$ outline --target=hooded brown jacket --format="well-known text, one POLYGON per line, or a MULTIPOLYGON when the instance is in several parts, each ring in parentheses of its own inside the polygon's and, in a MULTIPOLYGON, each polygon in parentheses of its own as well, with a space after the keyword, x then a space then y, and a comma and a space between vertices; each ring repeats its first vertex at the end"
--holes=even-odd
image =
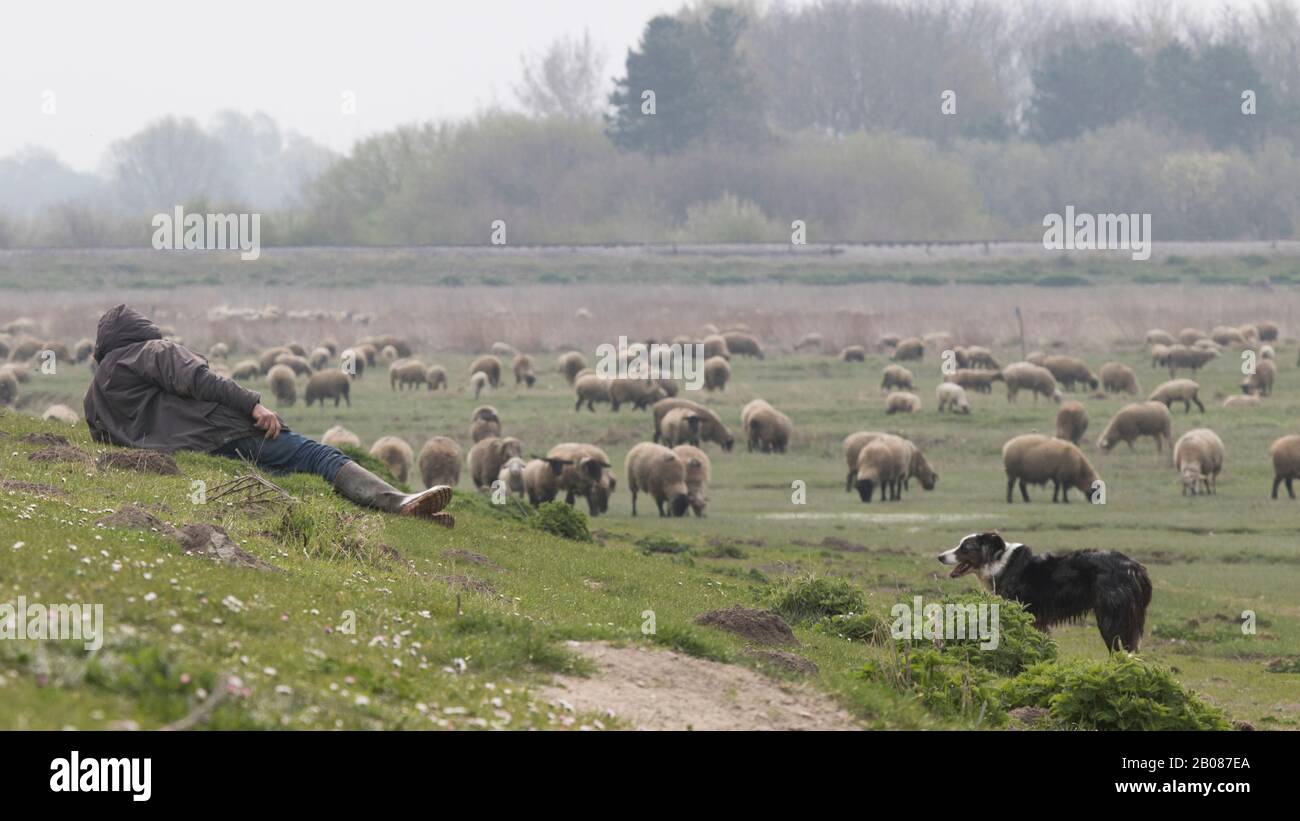
POLYGON ((158 326, 125 305, 117 305, 100 318, 94 354, 97 367, 84 401, 84 415, 91 434, 98 442, 163 451, 190 450, 209 452, 232 440, 256 434, 251 414, 261 396, 209 370, 206 360, 178 344, 163 339, 158 326))

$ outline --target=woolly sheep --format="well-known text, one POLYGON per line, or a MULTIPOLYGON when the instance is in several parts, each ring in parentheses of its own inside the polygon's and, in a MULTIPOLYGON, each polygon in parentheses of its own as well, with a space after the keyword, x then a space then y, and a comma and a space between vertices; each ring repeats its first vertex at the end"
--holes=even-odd
POLYGON ((806 350, 821 351, 823 344, 823 337, 820 333, 810 332, 805 334, 794 344, 793 349, 796 353, 806 350))
POLYGON ((1241 383, 1241 389, 1244 394, 1252 394, 1262 396, 1268 396, 1272 394, 1276 371, 1276 367, 1273 361, 1266 359, 1258 359, 1255 364, 1255 372, 1247 376, 1241 383))
POLYGON ((725 338, 716 333, 705 336, 702 341, 703 347, 703 355, 706 360, 715 357, 721 357, 729 360, 732 355, 727 345, 725 338))
POLYGON ((42 419, 48 421, 55 421, 70 425, 76 425, 80 420, 79 415, 69 407, 63 404, 55 404, 48 407, 42 415, 42 419))
POLYGON ((378 349, 372 344, 358 344, 355 349, 365 361, 366 366, 371 367, 375 366, 379 355, 378 349))
POLYGON ((731 372, 728 361, 721 357, 712 357, 704 362, 704 385, 707 391, 724 390, 730 378, 731 372))
POLYGON ((469 369, 470 375, 481 372, 487 375, 489 384, 494 388, 499 386, 501 374, 501 362, 495 355, 485 355, 479 357, 472 362, 469 369))
POLYGON ((1194 373, 1209 362, 1219 356, 1218 351, 1193 348, 1182 346, 1174 346, 1169 349, 1165 362, 1172 377, 1176 376, 1177 371, 1181 369, 1190 370, 1194 373))
POLYGON ((1223 326, 1216 326, 1211 332, 1209 336, 1217 344, 1224 347, 1243 346, 1246 344, 1246 337, 1239 329, 1223 326))
POLYGON ((595 517, 608 511, 609 498, 616 486, 609 459, 605 451, 597 446, 585 443, 561 443, 547 452, 547 460, 558 460, 563 464, 557 479, 558 490, 565 492, 565 503, 573 506, 578 496, 587 498, 589 515, 595 517))
POLYGON ((1275 322, 1269 321, 1261 321, 1256 324, 1258 332, 1258 337, 1261 342, 1274 342, 1278 340, 1280 332, 1279 327, 1275 322))
POLYGON ((1024 361, 1042 367, 1046 360, 1048 355, 1041 351, 1033 351, 1027 355, 1024 361))
POLYGON ((287 366, 292 369, 295 374, 301 376, 306 375, 310 375, 313 371, 312 367, 304 357, 294 354, 282 354, 275 358, 275 365, 287 366))
POLYGON ((705 418, 689 408, 681 407, 669 410, 664 416, 659 426, 661 442, 670 447, 680 444, 687 444, 698 446, 700 439, 700 428, 705 418))
MULTIPOLYGON (((284 347, 293 355, 301 357, 306 357, 307 352, 304 346, 300 343, 292 341, 285 343, 284 347)), ((164 336, 169 335, 164 330, 164 336)))
POLYGON ((897 413, 919 413, 922 409, 921 399, 915 393, 907 392, 892 392, 886 398, 886 415, 893 415, 897 413))
POLYGON ((642 442, 628 452, 625 462, 625 471, 632 502, 632 516, 637 515, 637 495, 643 490, 654 499, 660 516, 671 515, 675 517, 683 516, 690 507, 691 501, 689 489, 686 483, 686 464, 672 449, 654 443, 642 442))
POLYGON ((483 372, 477 372, 471 375, 469 382, 469 386, 473 391, 475 399, 479 398, 483 390, 488 389, 489 381, 488 375, 483 372))
POLYGON ((897 389, 910 391, 914 389, 914 374, 905 367, 891 363, 884 368, 881 386, 882 391, 897 389))
POLYGON ((846 480, 846 492, 851 492, 854 486, 860 452, 868 443, 885 434, 873 431, 860 431, 849 435, 843 440, 842 449, 848 469, 848 474, 846 480))
POLYGON ((528 355, 520 353, 513 358, 512 365, 512 369, 516 379, 516 385, 523 383, 530 388, 535 384, 536 378, 533 359, 528 355))
POLYGON ((87 338, 83 338, 74 345, 73 354, 75 362, 79 364, 88 360, 92 357, 94 349, 94 341, 87 338))
POLYGON ((896 361, 900 361, 921 360, 924 355, 924 342, 920 339, 912 337, 900 341, 894 350, 890 358, 896 361))
POLYGON ((1181 330, 1177 336, 1177 340, 1180 344, 1188 346, 1195 344, 1196 340, 1207 338, 1209 335, 1198 329, 1189 327, 1181 330))
POLYGON ((1056 437, 1077 445, 1081 442, 1089 422, 1087 411, 1082 404, 1076 401, 1069 401, 1063 403, 1058 411, 1056 419, 1056 437))
POLYGON ((653 441, 658 442, 661 437, 661 424, 665 416, 671 409, 684 407, 689 409, 701 418, 699 425, 699 437, 701 441, 709 441, 719 445, 726 451, 730 451, 735 443, 730 432, 715 412, 691 400, 682 398, 668 398, 656 402, 652 409, 654 421, 653 441))
POLYGON ((1093 390, 1097 389, 1100 384, 1098 379, 1081 359, 1074 356, 1047 356, 1043 365, 1066 390, 1071 391, 1075 390, 1075 385, 1080 383, 1093 390))
POLYGON ((243 360, 235 365, 231 372, 231 377, 236 380, 247 380, 255 378, 261 372, 257 361, 251 360, 243 360))
POLYGON ((340 362, 340 369, 347 373, 354 379, 361 379, 369 363, 364 353, 355 347, 342 350, 339 354, 340 362))
POLYGON ((401 483, 406 483, 411 471, 413 460, 413 454, 411 446, 403 439, 393 436, 383 436, 375 441, 369 451, 370 455, 377 458, 386 465, 397 480, 401 483))
POLYGON ((439 365, 433 365, 428 368, 426 372, 426 381, 429 390, 436 390, 441 388, 448 389, 448 378, 447 373, 444 367, 439 365))
POLYGON ((1151 364, 1152 368, 1161 367, 1168 367, 1172 346, 1161 344, 1155 344, 1150 346, 1151 364))
POLYGON ((1258 358, 1272 361, 1276 359, 1276 355, 1274 347, 1269 344, 1265 344, 1259 347, 1258 358))
POLYGON ((585 360, 581 353, 574 351, 570 351, 561 355, 558 359, 558 371, 563 374, 567 382, 573 386, 578 373, 587 367, 585 360))
POLYGON ((526 464, 521 457, 511 457, 501 468, 498 473, 497 480, 493 486, 495 490, 499 488, 504 491, 506 495, 516 495, 522 498, 526 495, 523 472, 526 464))
POLYGON ((332 337, 327 337, 318 342, 317 349, 324 349, 330 358, 339 355, 340 346, 337 340, 332 337))
POLYGON ((501 435, 501 423, 498 412, 493 406, 483 405, 475 409, 471 415, 470 437, 472 442, 477 442, 489 437, 501 435))
POLYGON ((900 334, 888 332, 880 335, 877 339, 877 347, 882 351, 892 351, 904 339, 900 334))
POLYGON ((488 437, 474 444, 467 455, 467 463, 472 481, 477 489, 482 490, 488 489, 497 477, 502 466, 512 457, 522 457, 523 442, 514 437, 488 437))
POLYGON ((649 379, 625 377, 619 377, 608 381, 608 393, 613 411, 617 412, 623 403, 631 404, 635 410, 643 410, 657 401, 665 397, 665 392, 661 385, 655 380, 649 379))
POLYGON ((24 363, 7 363, 0 366, 0 373, 8 373, 19 383, 25 384, 31 380, 32 374, 30 367, 24 363))
POLYGON ((1098 474, 1079 448, 1070 442, 1037 434, 1027 434, 1015 437, 1004 444, 1002 452, 1007 481, 1006 499, 1008 504, 1013 503, 1013 488, 1018 482, 1023 502, 1030 502, 1026 484, 1045 485, 1049 480, 1054 484, 1053 504, 1059 500, 1068 504, 1068 490, 1073 487, 1089 498, 1094 484, 1099 480, 1098 474))
POLYGON ((350 447, 360 449, 362 445, 360 438, 355 434, 341 426, 335 425, 328 429, 321 438, 321 443, 337 448, 350 447))
POLYGON ((909 451, 900 437, 887 434, 882 434, 864 445, 859 452, 854 479, 861 501, 869 504, 875 491, 879 487, 881 501, 901 499, 901 487, 907 475, 909 451))
POLYGON ((907 461, 907 470, 904 480, 904 487, 910 487, 910 478, 917 478, 925 491, 933 490, 937 483, 938 475, 932 468, 917 445, 906 438, 902 439, 906 447, 908 456, 907 461))
POLYGON ((8 371, 0 371, 0 405, 9 406, 13 405, 16 401, 18 395, 19 387, 18 381, 12 372, 8 371))
POLYGON ((593 373, 584 375, 576 379, 574 384, 576 397, 575 412, 579 411, 584 403, 592 412, 596 402, 611 402, 610 387, 610 380, 604 379, 593 373))
POLYGON ((1106 362, 1100 370, 1100 376, 1103 389, 1108 393, 1125 393, 1131 395, 1137 395, 1140 389, 1136 374, 1133 369, 1121 363, 1115 362, 1106 362))
POLYGON ((491 354, 500 357, 514 357, 519 353, 516 348, 507 343, 498 341, 493 343, 490 349, 491 354))
POLYGON ((282 346, 268 348, 262 352, 259 357, 259 369, 263 374, 267 374, 276 363, 279 357, 287 354, 292 356, 292 352, 286 347, 282 346))
POLYGON ((1148 345, 1154 345, 1158 344, 1168 346, 1175 344, 1176 340, 1172 335, 1163 330, 1158 329, 1154 329, 1147 332, 1145 340, 1148 345))
POLYGON ((1185 408, 1185 413, 1190 412, 1190 406, 1194 403, 1203 414, 1205 409, 1198 396, 1199 384, 1190 379, 1174 379, 1161 384, 1148 398, 1148 402, 1159 402, 1170 408, 1175 401, 1183 401, 1185 408))
POLYGON ((1272 460, 1275 474, 1271 498, 1276 500, 1278 496, 1279 485, 1285 481, 1288 494, 1292 500, 1297 499, 1293 487, 1293 480, 1300 477, 1300 435, 1286 435, 1274 441, 1269 449, 1270 456, 1272 460))
POLYGON ((711 460, 700 448, 687 444, 674 446, 673 450, 686 466, 685 477, 691 508, 697 517, 704 517, 707 506, 707 488, 711 478, 711 460))
POLYGON ((379 351, 379 360, 386 363, 393 363, 397 361, 401 355, 396 347, 392 345, 386 345, 379 351))
POLYGON ((742 429, 746 436, 748 451, 757 449, 764 453, 785 453, 793 432, 793 424, 790 418, 761 399, 756 399, 746 405, 742 410, 742 429))
POLYGON ((976 346, 967 346, 954 349, 956 363, 959 368, 997 371, 1001 371, 1001 366, 987 348, 976 346))
POLYGON ((1259 395, 1231 395, 1223 400, 1222 407, 1226 409, 1251 409, 1259 407, 1261 403, 1259 395))
POLYGON ((764 359, 763 349, 758 339, 751 334, 738 331, 733 331, 722 334, 728 352, 733 355, 754 357, 760 360, 764 359))
POLYGON ((994 371, 967 369, 959 369, 945 377, 945 381, 958 385, 965 389, 981 393, 991 393, 993 381, 1004 381, 1001 371, 994 371))
POLYGON ((390 389, 396 391, 404 390, 408 386, 415 390, 421 384, 428 386, 428 370, 424 364, 418 360, 401 360, 392 364, 389 369, 390 379, 390 389))
POLYGON ((970 414, 970 405, 964 387, 952 382, 941 382, 936 389, 936 396, 938 403, 938 412, 942 413, 946 411, 966 415, 970 414))
POLYGON ((278 364, 273 366, 267 374, 267 381, 278 403, 288 406, 292 406, 297 398, 295 375, 292 369, 285 365, 278 364))
POLYGON ((308 363, 312 369, 318 371, 324 369, 330 363, 331 355, 328 349, 318 347, 312 351, 308 359, 308 363))
POLYGON ((1109 451, 1120 442, 1126 442, 1132 451, 1135 440, 1140 437, 1149 436, 1155 439, 1158 453, 1166 442, 1172 444, 1172 417, 1168 408, 1160 402, 1148 401, 1148 402, 1128 404, 1114 414, 1098 439, 1097 446, 1101 451, 1109 451))
POLYGON ((339 370, 326 370, 313 374, 309 379, 304 393, 305 404, 309 407, 318 399, 323 407, 326 399, 330 398, 334 399, 334 407, 338 407, 341 400, 346 401, 347 405, 351 407, 350 396, 350 386, 351 382, 348 375, 339 370))
POLYGON ((842 349, 839 355, 840 361, 850 362, 852 361, 861 362, 865 361, 866 353, 865 348, 860 345, 851 345, 842 349))
POLYGON ((526 463, 523 470, 523 481, 526 495, 530 504, 535 507, 545 502, 553 501, 558 494, 558 478, 563 469, 564 465, 561 460, 549 460, 534 458, 526 463))
POLYGON ((1173 456, 1175 467, 1180 477, 1183 495, 1198 495, 1199 486, 1203 484, 1207 494, 1217 494, 1217 476, 1222 470, 1225 458, 1225 448, 1220 438, 1210 429, 1200 428, 1189 431, 1181 436, 1175 445, 1173 456))
POLYGON ((412 354, 411 345, 401 338, 393 335, 380 335, 363 338, 359 344, 373 347, 382 357, 384 349, 391 347, 393 351, 393 358, 408 357, 412 354))
POLYGON ((1019 362, 1007 366, 1002 372, 1003 380, 1006 384, 1008 401, 1014 402, 1020 389, 1032 392, 1035 403, 1040 395, 1060 403, 1061 395, 1057 387, 1055 377, 1044 367, 1027 362, 1019 362))

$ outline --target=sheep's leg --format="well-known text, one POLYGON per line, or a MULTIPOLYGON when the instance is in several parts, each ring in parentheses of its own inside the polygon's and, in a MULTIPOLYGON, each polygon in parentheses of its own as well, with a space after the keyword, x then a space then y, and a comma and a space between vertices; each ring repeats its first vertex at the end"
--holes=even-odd
POLYGON ((1013 491, 1015 483, 1015 478, 1008 476, 1006 499, 1008 504, 1013 504, 1013 491))
POLYGON ((573 489, 570 489, 566 492, 565 503, 571 507, 575 505, 575 493, 573 489))
POLYGON ((666 515, 664 508, 663 499, 656 497, 656 504, 660 518, 666 515))
POLYGON ((1027 488, 1026 481, 1022 478, 1019 483, 1020 490, 1025 504, 1030 502, 1029 494, 1027 492, 1027 488))
POLYGON ((1060 484, 1057 480, 1053 480, 1053 494, 1052 503, 1058 503, 1059 498, 1060 484))
POLYGON ((1062 491, 1062 502, 1065 504, 1069 504, 1068 494, 1069 488, 1069 483, 1061 483, 1062 491))
POLYGON ((1295 500, 1296 496, 1292 486, 1293 480, 1290 476, 1286 480, 1286 485, 1287 489, 1290 499, 1295 500))
POLYGON ((580 397, 575 404, 575 412, 579 412, 581 408, 583 400, 580 397))
POLYGON ((851 492, 853 488, 853 480, 856 474, 856 470, 849 470, 846 477, 846 492, 851 492))
POLYGON ((632 516, 637 516, 637 492, 634 488, 631 491, 631 498, 632 516))
POLYGON ((1281 483, 1283 481, 1281 476, 1276 476, 1273 483, 1271 497, 1275 501, 1278 497, 1278 490, 1281 483))
POLYGON ((1193 400, 1202 414, 1205 413, 1205 408, 1203 404, 1198 397, 1193 397, 1193 400))

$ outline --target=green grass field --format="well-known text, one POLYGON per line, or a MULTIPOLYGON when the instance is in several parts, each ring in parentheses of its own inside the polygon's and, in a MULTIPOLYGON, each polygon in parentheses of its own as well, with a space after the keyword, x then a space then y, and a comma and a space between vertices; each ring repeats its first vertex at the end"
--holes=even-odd
MULTIPOLYGON (((562 441, 589 441, 607 449, 621 481, 607 515, 591 521, 595 545, 540 534, 472 494, 465 474, 454 507, 460 525, 451 533, 389 516, 372 520, 405 561, 365 561, 308 555, 270 536, 274 518, 190 503, 191 481, 219 482, 237 467, 221 460, 182 454, 182 477, 146 476, 67 463, 32 463, 21 434, 55 428, 11 412, 0 419, 0 477, 55 485, 67 494, 47 497, 13 489, 0 494, 0 555, 8 598, 103 602, 110 638, 91 664, 78 645, 0 642, 0 727, 98 727, 125 720, 154 728, 189 714, 222 674, 239 676, 238 693, 218 706, 207 727, 303 727, 563 726, 563 718, 529 692, 555 672, 581 668, 564 639, 642 640, 642 612, 655 611, 658 643, 749 666, 742 639, 692 623, 700 613, 734 604, 760 605, 783 577, 807 573, 843 577, 867 594, 869 609, 886 613, 894 603, 973 590, 971 578, 949 580, 933 557, 969 532, 993 527, 1041 552, 1088 548, 1120 550, 1147 565, 1155 588, 1142 652, 1231 716, 1263 728, 1295 728, 1300 720, 1300 673, 1268 672, 1270 661, 1300 659, 1300 559, 1296 541, 1300 502, 1270 500, 1269 442, 1296 429, 1300 392, 1293 348, 1279 350, 1278 388, 1259 410, 1228 412, 1219 406, 1240 380, 1233 355, 1221 357, 1199 376, 1206 414, 1175 412, 1174 438, 1194 426, 1212 427, 1228 446, 1217 497, 1184 497, 1169 461, 1148 442, 1102 456, 1093 445, 1108 416, 1128 399, 1082 397, 1092 418, 1083 448, 1107 484, 1106 505, 1053 505, 1048 491, 1030 488, 1034 503, 1007 505, 999 448, 1013 434, 1053 431, 1056 406, 1026 398, 1009 405, 999 385, 991 395, 974 394, 969 418, 936 414, 937 360, 914 365, 924 412, 886 418, 879 383, 883 357, 847 364, 822 355, 733 361, 733 381, 725 393, 704 396, 738 436, 740 407, 762 396, 793 418, 798 432, 786 456, 709 449, 714 469, 707 518, 632 517, 622 467, 626 450, 652 433, 648 412, 574 412, 571 390, 539 354, 540 385, 531 390, 509 384, 482 398, 498 407, 506 430, 537 454, 562 441), (896 431, 918 442, 941 477, 934 492, 913 486, 901 502, 864 504, 845 490, 841 438, 861 428, 896 431), (141 503, 165 521, 220 521, 248 551, 284 569, 282 575, 227 568, 181 554, 175 542, 149 532, 95 528, 92 523, 129 502, 141 503), (686 554, 644 554, 637 540, 668 536, 692 547, 686 554), (438 577, 461 575, 489 583, 491 591, 458 591, 438 577), (356 614, 355 636, 337 630, 345 610, 356 614), (466 562, 456 550, 482 555, 499 570, 466 562), (1258 617, 1253 636, 1239 629, 1247 609, 1258 617), (806 487, 805 504, 792 500, 798 481, 806 487), (238 613, 221 603, 231 595, 243 603, 238 613)), ((291 427, 313 437, 340 423, 369 443, 382 434, 404 436, 416 450, 432 434, 452 435, 468 450, 469 414, 478 402, 460 386, 469 357, 419 352, 426 364, 443 364, 452 376, 453 390, 392 392, 382 370, 355 382, 352 407, 279 408, 291 427)), ((975 722, 933 716, 911 697, 863 679, 858 670, 888 651, 797 623, 798 652, 820 666, 814 684, 832 693, 868 727, 974 726, 975 722)), ((65 367, 24 387, 23 412, 38 413, 51 401, 78 407, 88 376, 82 368, 65 367)), ((1053 631, 1063 659, 1102 659, 1106 651, 1091 621, 1053 631)), ((309 476, 282 482, 290 492, 342 511, 325 484, 309 476)), ((1164 379, 1137 349, 1112 357, 1136 367, 1146 393, 1164 379)), ((71 433, 75 445, 97 452, 80 427, 71 433)), ((1085 355, 1094 371, 1109 357, 1085 355)))

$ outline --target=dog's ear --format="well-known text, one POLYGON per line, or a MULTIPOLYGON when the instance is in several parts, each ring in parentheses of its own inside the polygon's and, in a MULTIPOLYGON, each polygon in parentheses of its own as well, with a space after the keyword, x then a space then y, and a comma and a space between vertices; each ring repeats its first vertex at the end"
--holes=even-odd
POLYGON ((993 556, 996 556, 1006 549, 1006 543, 998 532, 995 530, 984 533, 981 540, 993 556))

